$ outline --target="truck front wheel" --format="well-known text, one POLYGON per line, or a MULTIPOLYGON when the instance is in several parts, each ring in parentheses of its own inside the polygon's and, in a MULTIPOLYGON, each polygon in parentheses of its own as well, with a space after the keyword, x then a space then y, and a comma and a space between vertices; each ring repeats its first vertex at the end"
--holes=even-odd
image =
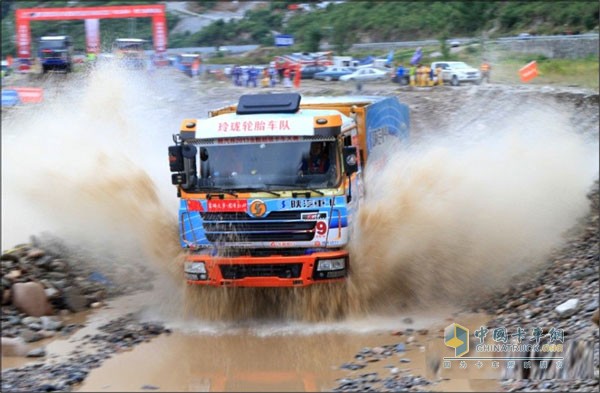
POLYGON ((453 75, 451 81, 451 85, 453 86, 457 86, 459 85, 459 81, 456 75, 453 75))

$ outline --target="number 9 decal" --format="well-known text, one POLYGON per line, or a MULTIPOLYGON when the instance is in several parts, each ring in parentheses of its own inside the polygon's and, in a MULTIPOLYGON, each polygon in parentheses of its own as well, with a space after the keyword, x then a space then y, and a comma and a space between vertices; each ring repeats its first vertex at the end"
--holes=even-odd
POLYGON ((324 235, 327 231, 327 223, 323 221, 318 221, 315 228, 318 235, 324 235))

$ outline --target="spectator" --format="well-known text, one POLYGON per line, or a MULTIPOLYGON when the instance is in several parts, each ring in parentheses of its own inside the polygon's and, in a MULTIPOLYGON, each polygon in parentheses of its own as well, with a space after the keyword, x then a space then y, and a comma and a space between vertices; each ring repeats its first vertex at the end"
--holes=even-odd
POLYGON ((428 65, 424 65, 423 68, 423 75, 424 81, 423 85, 426 86, 433 86, 433 69, 428 65))
POLYGON ((246 87, 249 87, 252 83, 253 87, 257 87, 257 80, 259 72, 254 66, 252 66, 248 69, 247 70, 247 74, 246 87))
POLYGON ((410 85, 415 87, 416 83, 416 65, 412 64, 409 70, 410 85))
POLYGON ((292 86, 290 77, 291 73, 291 71, 289 68, 285 68, 283 74, 283 83, 284 87, 290 87, 292 86))
POLYGON ((232 68, 233 81, 235 86, 241 86, 241 75, 242 71, 240 67, 238 65, 234 65, 233 70, 232 68))
POLYGON ((194 59, 192 64, 191 67, 191 76, 193 77, 197 77, 199 74, 200 65, 201 63, 199 57, 198 57, 194 59))
POLYGON ((270 83, 271 87, 274 87, 276 85, 278 76, 279 75, 275 67, 271 66, 270 68, 269 66, 270 83))
POLYGON ((442 86, 443 84, 442 72, 443 70, 439 64, 438 64, 435 70, 435 73, 436 83, 438 86, 442 86))
POLYGON ((491 66, 487 61, 487 59, 483 59, 483 61, 480 67, 481 75, 481 79, 483 83, 484 79, 488 84, 490 81, 490 76, 491 66))
POLYGON ((398 67, 396 71, 396 79, 398 83, 403 84, 404 84, 403 81, 405 73, 405 70, 403 64, 401 63, 398 67))
POLYGON ((264 87, 269 87, 270 83, 270 79, 269 70, 268 68, 264 68, 263 71, 263 76, 261 80, 261 87, 266 88, 264 87))

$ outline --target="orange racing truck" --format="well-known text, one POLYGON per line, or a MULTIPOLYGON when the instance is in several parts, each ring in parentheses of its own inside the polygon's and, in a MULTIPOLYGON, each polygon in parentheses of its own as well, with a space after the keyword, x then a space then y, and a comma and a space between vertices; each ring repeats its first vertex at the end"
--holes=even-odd
POLYGON ((241 95, 238 104, 211 111, 207 119, 186 119, 182 121, 180 132, 173 135, 174 145, 168 148, 170 169, 180 202, 178 220, 181 246, 187 250, 183 271, 188 284, 247 287, 298 287, 343 280, 348 276, 351 262, 346 246, 350 240, 352 218, 358 208, 363 194, 362 175, 371 150, 389 138, 407 139, 409 131, 409 110, 395 97, 302 97, 297 93, 241 95))

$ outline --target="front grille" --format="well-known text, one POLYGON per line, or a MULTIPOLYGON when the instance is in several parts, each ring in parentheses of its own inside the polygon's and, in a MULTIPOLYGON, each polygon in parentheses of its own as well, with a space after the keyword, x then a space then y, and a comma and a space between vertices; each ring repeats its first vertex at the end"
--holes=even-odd
POLYGON ((292 264, 268 264, 220 265, 219 268, 224 279, 242 279, 248 277, 268 277, 291 278, 296 278, 300 277, 302 267, 302 263, 294 263, 292 264))
POLYGON ((318 213, 318 211, 274 211, 264 217, 257 218, 241 212, 225 213, 202 213, 204 231, 208 240, 212 242, 228 243, 237 242, 290 241, 310 241, 314 238, 315 232, 316 220, 301 220, 302 215, 308 213, 318 213))

